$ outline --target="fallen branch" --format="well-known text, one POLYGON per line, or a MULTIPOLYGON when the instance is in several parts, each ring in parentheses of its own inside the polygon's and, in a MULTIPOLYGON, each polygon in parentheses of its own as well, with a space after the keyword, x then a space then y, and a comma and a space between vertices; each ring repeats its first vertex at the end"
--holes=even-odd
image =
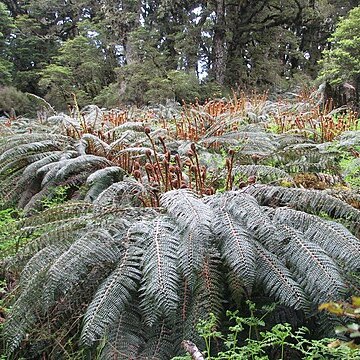
POLYGON ((182 345, 186 352, 188 352, 193 360, 205 360, 204 356, 203 355, 194 343, 188 340, 184 340, 183 342, 182 340, 182 345))

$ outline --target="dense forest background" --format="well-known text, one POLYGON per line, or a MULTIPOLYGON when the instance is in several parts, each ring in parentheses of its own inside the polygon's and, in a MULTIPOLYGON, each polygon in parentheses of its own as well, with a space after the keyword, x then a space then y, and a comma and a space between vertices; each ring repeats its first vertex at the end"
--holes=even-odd
POLYGON ((320 78, 319 83, 327 76, 338 82, 345 80, 334 75, 334 66, 329 70, 319 61, 326 52, 331 50, 332 43, 329 37, 334 31, 340 18, 359 5, 359 1, 329 0, 264 0, 260 1, 234 0, 187 1, 165 0, 142 1, 138 0, 104 0, 100 1, 40 0, 14 1, 0 1, 0 87, 3 111, 8 111, 14 106, 18 112, 26 112, 31 106, 31 101, 21 93, 30 93, 44 98, 58 109, 64 109, 76 99, 79 105, 94 103, 101 106, 116 106, 128 103, 139 105, 164 101, 168 99, 192 101, 197 97, 202 100, 224 94, 230 90, 246 89, 271 90, 274 94, 292 89, 298 85, 307 85, 320 78))

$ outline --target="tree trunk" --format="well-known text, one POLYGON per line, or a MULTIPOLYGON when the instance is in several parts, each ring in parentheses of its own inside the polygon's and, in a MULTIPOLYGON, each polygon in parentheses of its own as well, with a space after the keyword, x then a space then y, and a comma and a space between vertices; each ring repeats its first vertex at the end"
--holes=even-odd
POLYGON ((226 43, 226 34, 225 11, 225 0, 215 0, 215 11, 216 17, 214 29, 213 44, 213 71, 214 77, 217 82, 222 85, 224 84, 225 74, 225 70, 227 54, 226 43))

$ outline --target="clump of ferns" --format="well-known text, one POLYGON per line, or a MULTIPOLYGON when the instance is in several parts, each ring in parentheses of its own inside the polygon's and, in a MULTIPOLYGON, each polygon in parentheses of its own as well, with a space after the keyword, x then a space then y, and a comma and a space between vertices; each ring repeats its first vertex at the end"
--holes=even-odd
POLYGON ((182 139, 194 141, 198 141, 210 134, 213 136, 221 136, 227 133, 237 131, 245 124, 249 122, 257 122, 257 116, 264 122, 265 118, 260 118, 266 113, 265 106, 267 98, 267 93, 260 94, 252 93, 249 97, 242 93, 239 95, 234 92, 233 98, 226 100, 223 99, 207 101, 202 105, 196 100, 194 104, 187 104, 183 101, 183 109, 180 118, 174 117, 175 127, 175 132, 174 137, 178 139, 182 139))
MULTIPOLYGON (((315 107, 312 111, 304 113, 299 113, 295 114, 291 112, 288 113, 284 112, 273 118, 274 123, 276 127, 276 131, 280 133, 291 133, 300 134, 309 139, 319 142, 329 142, 333 140, 344 131, 357 130, 359 126, 358 114, 350 109, 345 113, 338 113, 338 110, 327 111, 321 111, 319 107, 315 107)), ((271 128, 271 123, 269 125, 271 128)))
MULTIPOLYGON (((78 229, 51 234, 38 243, 39 247, 22 270, 16 299, 3 329, 9 354, 20 355, 27 345, 37 343, 34 339, 26 337, 30 329, 50 327, 50 332, 63 327, 62 318, 50 321, 59 308, 70 311, 69 318, 81 312, 79 308, 86 309, 82 318, 80 343, 86 348, 94 349, 99 342, 103 345, 100 358, 168 359, 180 352, 180 344, 183 339, 197 340, 195 326, 200 319, 205 319, 211 311, 220 319, 226 308, 239 306, 244 298, 266 293, 270 302, 275 300, 293 310, 298 310, 310 317, 317 304, 334 299, 341 299, 360 286, 347 274, 360 269, 360 241, 339 223, 321 218, 314 214, 326 213, 334 219, 347 219, 356 227, 360 212, 342 201, 322 192, 258 185, 253 185, 241 191, 218 194, 201 199, 187 189, 169 191, 162 196, 160 209, 133 209, 122 200, 109 208, 99 200, 87 214, 86 226, 78 229)), ((34 218, 35 224, 44 223, 43 213, 34 218)), ((54 223, 61 218, 61 212, 56 212, 54 223)))
POLYGON ((150 134, 150 128, 146 127, 145 131, 152 148, 145 151, 146 161, 141 164, 138 160, 134 162, 132 168, 132 174, 140 183, 145 185, 149 189, 150 201, 151 206, 159 206, 159 195, 170 190, 179 189, 191 189, 200 195, 210 195, 216 191, 208 181, 206 165, 201 165, 195 143, 191 143, 186 155, 186 157, 181 157, 178 153, 172 155, 163 137, 158 138, 162 148, 162 153, 160 154, 154 140, 150 134))

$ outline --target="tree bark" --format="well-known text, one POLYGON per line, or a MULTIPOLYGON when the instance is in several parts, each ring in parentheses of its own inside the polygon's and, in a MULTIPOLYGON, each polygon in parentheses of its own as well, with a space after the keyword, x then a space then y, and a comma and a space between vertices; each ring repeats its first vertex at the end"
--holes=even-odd
POLYGON ((216 18, 214 27, 213 46, 213 71, 214 77, 217 82, 222 85, 224 84, 225 76, 225 70, 227 54, 226 43, 226 32, 225 9, 225 0, 215 0, 215 10, 216 18))

